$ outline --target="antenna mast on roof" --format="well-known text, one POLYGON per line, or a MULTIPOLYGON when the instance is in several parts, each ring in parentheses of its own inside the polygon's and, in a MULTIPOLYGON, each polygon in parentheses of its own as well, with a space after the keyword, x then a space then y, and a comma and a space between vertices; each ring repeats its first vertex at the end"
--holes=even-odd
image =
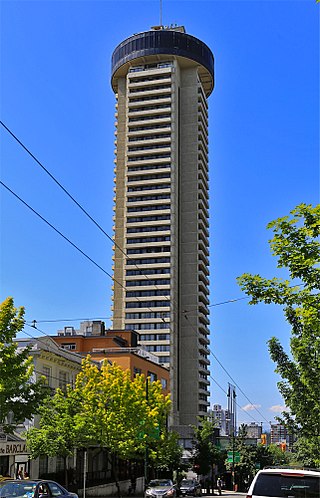
POLYGON ((162 26, 162 0, 160 0, 160 26, 162 26))

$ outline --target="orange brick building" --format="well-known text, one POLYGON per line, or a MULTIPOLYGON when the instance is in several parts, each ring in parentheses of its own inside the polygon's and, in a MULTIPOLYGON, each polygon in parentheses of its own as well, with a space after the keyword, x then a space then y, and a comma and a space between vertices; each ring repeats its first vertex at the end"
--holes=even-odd
POLYGON ((93 360, 100 362, 106 359, 119 365, 121 368, 130 370, 133 377, 138 374, 143 374, 151 378, 151 381, 160 380, 165 394, 169 393, 169 369, 160 364, 158 357, 147 351, 138 345, 138 334, 133 330, 106 330, 104 322, 100 321, 88 321, 80 323, 80 330, 77 330, 73 327, 64 327, 64 329, 59 331, 57 336, 51 337, 61 348, 86 356, 89 354, 93 360))

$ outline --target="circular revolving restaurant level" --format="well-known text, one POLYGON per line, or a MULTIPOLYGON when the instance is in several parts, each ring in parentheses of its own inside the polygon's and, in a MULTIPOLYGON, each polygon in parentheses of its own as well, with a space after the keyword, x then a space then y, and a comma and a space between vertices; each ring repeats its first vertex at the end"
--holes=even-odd
POLYGON ((211 94, 214 86, 214 58, 212 53, 208 46, 200 40, 183 32, 172 29, 161 28, 136 34, 128 38, 119 44, 114 51, 112 57, 112 74, 111 81, 113 90, 117 92, 117 81, 119 77, 125 76, 132 62, 139 63, 143 63, 147 60, 161 60, 165 57, 179 58, 180 63, 190 64, 191 63, 199 66, 199 75, 207 97, 211 94))

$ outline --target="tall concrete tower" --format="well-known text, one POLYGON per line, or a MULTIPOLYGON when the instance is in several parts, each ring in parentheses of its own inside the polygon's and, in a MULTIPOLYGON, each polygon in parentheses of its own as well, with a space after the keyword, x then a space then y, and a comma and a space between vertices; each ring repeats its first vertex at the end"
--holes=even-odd
POLYGON ((156 26, 149 31, 136 34, 125 40, 115 48, 112 58, 112 87, 116 96, 114 242, 114 271, 113 328, 136 329, 140 335, 140 342, 146 349, 159 357, 159 362, 170 366, 171 374, 170 380, 173 405, 171 425, 183 436, 190 424, 198 425, 198 417, 207 414, 209 390, 209 332, 208 305, 209 285, 208 162, 208 108, 207 99, 214 87, 214 59, 211 51, 202 41, 186 33, 183 27, 156 26))

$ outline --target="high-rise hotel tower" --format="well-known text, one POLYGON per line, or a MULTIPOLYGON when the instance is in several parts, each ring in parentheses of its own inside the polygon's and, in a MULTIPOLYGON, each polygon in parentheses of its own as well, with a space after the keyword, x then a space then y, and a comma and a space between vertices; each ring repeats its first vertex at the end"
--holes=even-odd
POLYGON ((161 363, 169 365, 173 410, 171 425, 183 434, 183 427, 198 423, 198 417, 207 413, 209 390, 209 333, 208 304, 209 285, 208 162, 208 108, 207 99, 214 87, 214 60, 211 50, 200 40, 185 33, 184 27, 169 27, 157 26, 148 31, 133 35, 118 45, 112 55, 112 87, 116 95, 115 169, 113 329, 136 329, 140 335, 140 342, 149 351, 158 356, 161 363))

